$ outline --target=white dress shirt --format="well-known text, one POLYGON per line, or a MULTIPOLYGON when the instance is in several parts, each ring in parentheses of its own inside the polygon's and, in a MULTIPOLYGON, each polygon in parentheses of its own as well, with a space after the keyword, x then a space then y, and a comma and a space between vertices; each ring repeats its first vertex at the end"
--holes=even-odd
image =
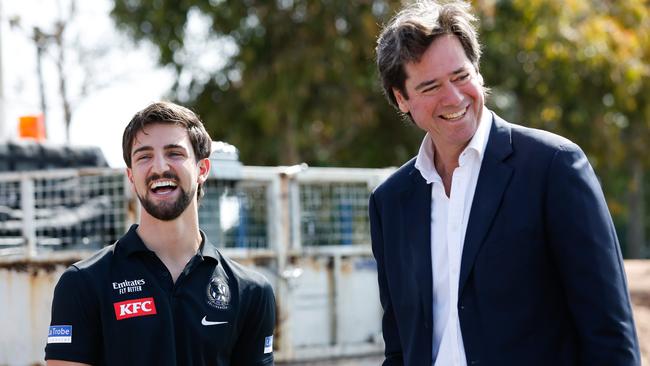
POLYGON ((431 246, 433 285, 433 317, 432 366, 467 366, 457 307, 459 279, 462 251, 469 216, 480 169, 492 122, 492 115, 484 106, 477 130, 467 146, 459 156, 458 166, 453 173, 450 194, 447 198, 442 180, 435 168, 433 143, 428 133, 423 140, 415 164, 428 185, 432 183, 431 220, 431 246))

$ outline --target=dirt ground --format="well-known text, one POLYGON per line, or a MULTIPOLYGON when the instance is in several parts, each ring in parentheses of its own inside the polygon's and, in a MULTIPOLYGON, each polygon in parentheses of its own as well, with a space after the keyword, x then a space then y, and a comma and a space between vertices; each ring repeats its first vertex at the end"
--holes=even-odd
MULTIPOLYGON (((634 260, 625 262, 628 284, 632 299, 634 316, 641 350, 642 365, 650 365, 650 260, 641 261, 639 260, 634 260)), ((317 361, 293 363, 286 364, 284 363, 278 365, 295 366, 373 366, 380 365, 383 359, 380 355, 366 357, 317 361)))

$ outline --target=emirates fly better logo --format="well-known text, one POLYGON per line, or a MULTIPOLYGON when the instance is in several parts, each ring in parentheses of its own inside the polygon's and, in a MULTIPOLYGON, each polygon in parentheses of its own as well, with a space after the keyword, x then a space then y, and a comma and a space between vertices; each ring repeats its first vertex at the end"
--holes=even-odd
POLYGON ((120 320, 134 317, 152 315, 156 314, 156 309, 153 297, 136 299, 135 299, 114 303, 114 307, 117 320, 120 320))

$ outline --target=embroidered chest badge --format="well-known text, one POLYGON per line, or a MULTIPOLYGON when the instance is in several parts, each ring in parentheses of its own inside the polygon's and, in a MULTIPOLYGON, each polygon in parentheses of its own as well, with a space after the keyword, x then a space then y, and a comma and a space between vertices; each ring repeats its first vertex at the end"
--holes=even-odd
POLYGON ((224 310, 228 308, 230 303, 230 291, 226 281, 220 278, 213 277, 207 287, 207 300, 208 304, 218 309, 224 310))

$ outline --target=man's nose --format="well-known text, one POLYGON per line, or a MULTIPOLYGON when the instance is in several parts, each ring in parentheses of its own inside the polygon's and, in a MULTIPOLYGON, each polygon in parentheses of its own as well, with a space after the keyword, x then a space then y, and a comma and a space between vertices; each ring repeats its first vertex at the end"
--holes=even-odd
POLYGON ((158 155, 158 154, 154 156, 153 161, 152 168, 152 172, 155 173, 161 174, 169 170, 169 165, 167 161, 163 155, 158 155))
POLYGON ((455 106, 462 102, 463 96, 461 92, 457 86, 451 83, 450 83, 443 87, 443 105, 448 106, 455 106))

